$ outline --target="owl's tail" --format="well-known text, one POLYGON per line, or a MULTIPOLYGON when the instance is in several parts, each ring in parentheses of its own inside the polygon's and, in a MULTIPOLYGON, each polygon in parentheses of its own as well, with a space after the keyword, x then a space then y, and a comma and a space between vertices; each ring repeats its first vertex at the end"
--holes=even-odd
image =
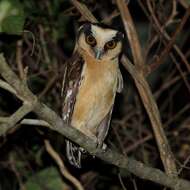
POLYGON ((82 153, 80 147, 74 144, 67 140, 66 141, 66 155, 71 165, 72 165, 78 168, 81 168, 81 155, 82 153))

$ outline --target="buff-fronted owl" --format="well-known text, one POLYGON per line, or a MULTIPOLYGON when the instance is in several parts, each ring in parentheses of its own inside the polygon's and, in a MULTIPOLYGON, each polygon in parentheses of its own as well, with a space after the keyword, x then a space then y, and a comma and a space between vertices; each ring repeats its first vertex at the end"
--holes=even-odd
MULTIPOLYGON (((107 135, 110 123, 116 92, 121 92, 123 85, 123 81, 119 66, 119 55, 121 54, 122 48, 123 34, 116 30, 100 26, 102 25, 91 23, 85 23, 79 28, 76 43, 75 50, 72 57, 67 63, 67 64, 63 81, 62 95, 63 99, 62 115, 63 121, 67 124, 72 126, 80 131, 96 142, 98 146, 103 146, 103 143, 107 135)), ((73 165, 79 168, 81 167, 81 148, 68 140, 66 142, 66 151, 69 162, 73 165)))

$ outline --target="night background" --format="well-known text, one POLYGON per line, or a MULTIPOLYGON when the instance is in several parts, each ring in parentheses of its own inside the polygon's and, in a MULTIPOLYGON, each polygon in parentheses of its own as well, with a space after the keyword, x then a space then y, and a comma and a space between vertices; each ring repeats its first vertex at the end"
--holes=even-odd
MULTIPOLYGON (((38 98, 42 102, 61 116, 62 101, 61 96, 61 90, 63 75, 68 58, 72 55, 75 43, 77 31, 81 24, 88 20, 87 15, 89 10, 98 21, 120 31, 125 34, 122 62, 120 67, 124 80, 124 88, 121 94, 117 94, 113 112, 110 130, 105 143, 113 150, 143 163, 147 166, 166 171, 160 155, 163 151, 155 128, 161 126, 164 130, 164 139, 168 142, 168 146, 172 153, 172 160, 177 170, 174 175, 189 181, 190 177, 190 83, 190 44, 190 0, 184 0, 104 0, 83 0, 79 1, 73 0, 0 0, 0 51, 4 56, 8 64, 21 80, 26 82, 29 88, 38 98), (121 17, 122 10, 126 13, 125 7, 121 8, 122 2, 125 2, 131 15, 137 34, 131 33, 139 38, 140 48, 134 49, 135 39, 129 39, 126 31, 127 27, 123 23, 126 14, 121 17), (143 88, 138 87, 141 82, 133 71, 129 71, 126 65, 126 56, 129 60, 137 73, 141 73, 148 85, 143 88), (141 51, 144 65, 134 62, 134 52, 141 51), (78 5, 82 6, 82 16, 78 5), (158 107, 157 111, 151 108, 152 106, 158 107), (156 122, 156 114, 161 124, 156 122), (150 101, 144 97, 151 96, 150 101)), ((107 189, 112 190, 144 190, 150 188, 155 190, 168 189, 164 186, 136 175, 128 171, 86 154, 82 161, 82 169, 75 168, 69 164, 65 154, 65 139, 63 135, 42 125, 34 124, 27 124, 28 119, 39 120, 38 115, 31 111, 22 117, 8 130, 0 133, 0 190, 70 190, 74 189, 101 190, 107 189), (67 178, 60 168, 59 161, 64 165, 64 171, 77 180, 73 182, 67 178), (53 158, 52 152, 58 156, 53 158), (80 184, 77 189, 76 183, 80 184)), ((5 79, 0 70, 0 128, 22 105, 22 101, 3 87, 5 79)))

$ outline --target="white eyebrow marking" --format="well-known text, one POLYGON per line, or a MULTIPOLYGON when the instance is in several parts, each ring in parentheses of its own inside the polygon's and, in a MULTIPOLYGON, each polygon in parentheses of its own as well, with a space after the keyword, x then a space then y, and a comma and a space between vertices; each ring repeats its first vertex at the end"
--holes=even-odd
POLYGON ((103 47, 105 43, 111 40, 112 40, 113 36, 114 38, 115 36, 118 31, 116 30, 109 29, 105 29, 95 25, 92 25, 91 30, 93 35, 97 41, 97 43, 99 47, 103 47))

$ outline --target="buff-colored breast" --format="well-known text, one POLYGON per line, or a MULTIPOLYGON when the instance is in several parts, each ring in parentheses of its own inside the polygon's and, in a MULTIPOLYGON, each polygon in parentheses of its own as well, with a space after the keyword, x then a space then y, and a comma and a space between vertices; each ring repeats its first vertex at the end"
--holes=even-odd
POLYGON ((87 55, 85 58, 85 65, 83 69, 83 79, 79 88, 78 95, 77 94, 74 110, 71 125, 77 128, 82 132, 92 138, 95 138, 97 130, 97 127, 103 119, 109 112, 113 104, 116 92, 117 85, 118 63, 110 62, 105 62, 107 61, 102 62, 100 61, 98 62, 87 55))

